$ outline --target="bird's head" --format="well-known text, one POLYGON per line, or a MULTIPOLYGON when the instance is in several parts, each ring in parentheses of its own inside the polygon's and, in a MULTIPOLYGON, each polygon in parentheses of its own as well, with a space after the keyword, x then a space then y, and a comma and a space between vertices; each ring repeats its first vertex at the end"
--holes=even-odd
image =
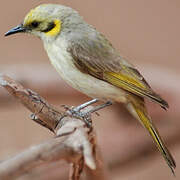
POLYGON ((41 39, 45 39, 54 38, 56 37, 61 33, 62 29, 69 28, 73 24, 78 24, 81 19, 82 19, 76 11, 68 7, 60 5, 52 4, 43 4, 33 9, 28 13, 24 19, 23 23, 13 28, 6 33, 5 36, 8 36, 17 33, 23 32, 32 34, 41 38, 41 39))

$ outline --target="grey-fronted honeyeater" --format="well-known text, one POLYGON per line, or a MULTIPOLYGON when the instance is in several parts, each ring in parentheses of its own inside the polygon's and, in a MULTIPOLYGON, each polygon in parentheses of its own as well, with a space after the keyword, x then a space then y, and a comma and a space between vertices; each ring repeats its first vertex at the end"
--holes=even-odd
POLYGON ((90 96, 99 100, 123 103, 128 110, 135 118, 139 120, 142 124, 149 132, 168 165, 174 174, 175 161, 165 145, 146 110, 144 99, 146 98, 158 104, 165 109, 168 108, 168 103, 152 90, 150 86, 136 68, 124 58, 120 54, 105 37, 92 26, 86 23, 80 15, 73 9, 65 6, 53 4, 43 4, 30 11, 26 16, 23 23, 12 29, 5 34, 6 36, 21 32, 32 34, 39 37, 43 41, 44 47, 52 64, 64 80, 74 88, 90 96))

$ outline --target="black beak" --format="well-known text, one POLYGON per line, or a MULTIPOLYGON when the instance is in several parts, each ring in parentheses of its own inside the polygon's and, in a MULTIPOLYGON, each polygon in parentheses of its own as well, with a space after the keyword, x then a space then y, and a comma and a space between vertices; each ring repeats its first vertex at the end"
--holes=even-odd
POLYGON ((13 28, 6 33, 5 32, 5 36, 7 36, 18 33, 23 32, 27 31, 26 30, 23 26, 22 24, 19 25, 13 28))

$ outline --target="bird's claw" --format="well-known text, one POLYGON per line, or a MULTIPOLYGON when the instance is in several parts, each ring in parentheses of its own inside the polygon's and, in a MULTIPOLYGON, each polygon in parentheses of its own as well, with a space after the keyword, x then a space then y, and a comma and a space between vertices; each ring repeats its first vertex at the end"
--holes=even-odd
POLYGON ((75 108, 71 108, 68 110, 70 114, 74 117, 82 119, 86 124, 88 127, 91 127, 92 124, 91 119, 91 113, 87 112, 83 112, 79 110, 78 110, 75 108))
POLYGON ((93 99, 93 100, 87 102, 76 107, 71 107, 64 105, 61 106, 64 107, 67 113, 76 118, 82 119, 88 127, 91 127, 92 126, 91 115, 93 113, 97 113, 95 114, 99 115, 97 112, 97 111, 106 107, 107 106, 112 105, 112 102, 111 101, 107 101, 106 103, 96 106, 92 109, 86 112, 82 111, 82 110, 88 106, 93 104, 97 102, 98 101, 97 99, 93 99))

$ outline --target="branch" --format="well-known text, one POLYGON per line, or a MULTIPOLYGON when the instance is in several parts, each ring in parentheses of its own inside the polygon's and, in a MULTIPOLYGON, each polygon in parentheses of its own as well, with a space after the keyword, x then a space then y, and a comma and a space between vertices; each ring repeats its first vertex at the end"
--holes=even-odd
MULTIPOLYGON (((39 166, 44 163, 49 163, 57 161, 64 159, 71 164, 71 169, 69 179, 74 180, 78 180, 85 166, 87 167, 89 176, 93 177, 93 179, 105 179, 104 174, 99 155, 97 153, 96 137, 92 126, 90 127, 87 126, 82 117, 73 116, 70 111, 63 111, 56 108, 48 103, 41 97, 36 93, 31 90, 25 88, 21 85, 12 79, 7 76, 3 75, 0 78, 0 85, 4 87, 8 92, 16 98, 27 108, 34 114, 31 117, 32 120, 45 127, 52 131, 56 137, 44 143, 35 146, 5 161, 0 163, 0 179, 10 179, 18 177, 22 175, 29 170, 35 167, 39 166)), ((90 118, 90 113, 94 108, 91 106, 89 106, 81 111, 89 114, 89 120, 90 118)))

